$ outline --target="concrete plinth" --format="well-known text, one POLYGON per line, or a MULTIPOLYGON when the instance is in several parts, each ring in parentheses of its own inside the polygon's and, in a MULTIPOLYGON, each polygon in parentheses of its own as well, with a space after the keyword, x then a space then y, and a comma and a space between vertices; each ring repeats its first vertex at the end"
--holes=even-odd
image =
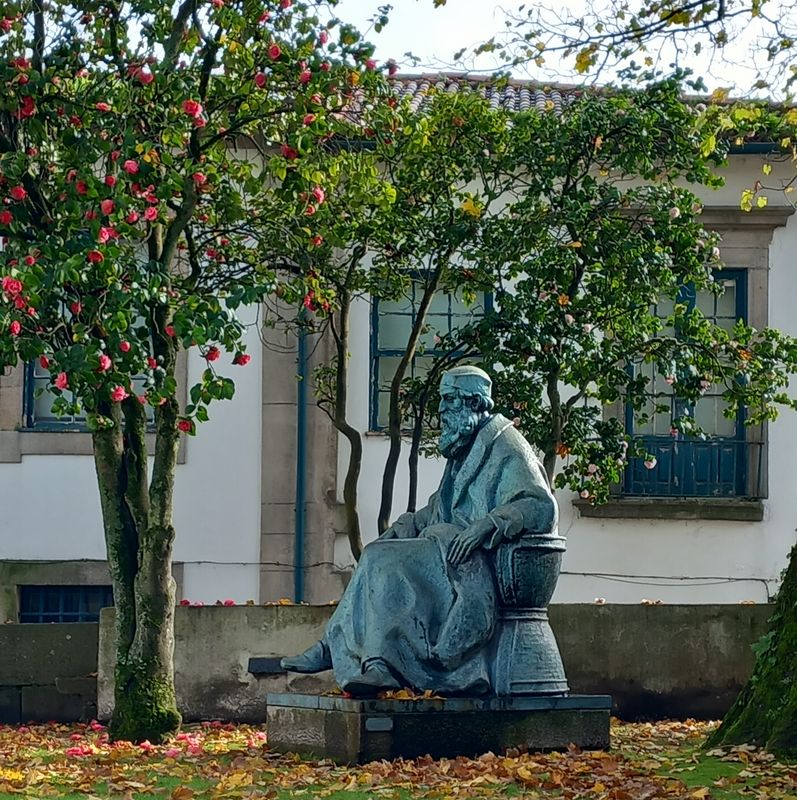
POLYGON ((267 694, 267 725, 269 746, 275 750, 332 759, 340 763, 366 763, 373 760, 417 757, 429 754, 434 758, 478 755, 490 751, 500 753, 512 747, 540 750, 564 749, 572 743, 584 749, 608 749, 611 697, 602 695, 574 695, 558 697, 460 698, 433 700, 359 700, 333 696, 297 694, 267 694))

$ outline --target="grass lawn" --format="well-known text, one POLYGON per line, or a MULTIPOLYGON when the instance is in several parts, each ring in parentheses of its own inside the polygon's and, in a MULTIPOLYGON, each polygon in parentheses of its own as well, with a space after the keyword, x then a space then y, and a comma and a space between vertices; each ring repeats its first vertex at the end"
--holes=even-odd
POLYGON ((705 752, 699 749, 710 724, 690 722, 663 722, 644 724, 613 724, 613 749, 609 752, 528 753, 488 754, 477 759, 380 762, 356 768, 338 767, 329 762, 305 760, 269 752, 265 731, 254 727, 211 724, 187 727, 174 741, 162 746, 109 745, 101 725, 0 726, 0 800, 18 800, 22 797, 79 800, 98 798, 189 800, 204 798, 269 798, 276 800, 323 797, 332 800, 390 800, 484 798, 584 798, 588 800, 650 800, 657 798, 797 800, 797 764, 780 763, 768 754, 750 748, 705 752))

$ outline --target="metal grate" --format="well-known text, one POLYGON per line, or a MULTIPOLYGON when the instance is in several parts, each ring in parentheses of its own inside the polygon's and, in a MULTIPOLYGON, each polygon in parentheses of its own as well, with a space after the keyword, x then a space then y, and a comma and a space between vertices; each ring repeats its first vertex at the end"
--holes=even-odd
POLYGON ((20 605, 19 622, 26 623, 98 622, 101 608, 114 606, 112 588, 108 586, 19 586, 20 605))

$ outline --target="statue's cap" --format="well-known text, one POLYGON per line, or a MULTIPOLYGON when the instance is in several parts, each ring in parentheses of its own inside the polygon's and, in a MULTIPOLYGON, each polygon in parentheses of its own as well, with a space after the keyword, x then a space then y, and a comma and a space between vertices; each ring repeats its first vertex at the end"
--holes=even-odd
POLYGON ((442 376, 440 387, 441 393, 447 388, 456 389, 467 395, 479 395, 487 397, 491 397, 492 380, 486 372, 478 367, 466 365, 467 366, 458 366, 446 371, 442 376))

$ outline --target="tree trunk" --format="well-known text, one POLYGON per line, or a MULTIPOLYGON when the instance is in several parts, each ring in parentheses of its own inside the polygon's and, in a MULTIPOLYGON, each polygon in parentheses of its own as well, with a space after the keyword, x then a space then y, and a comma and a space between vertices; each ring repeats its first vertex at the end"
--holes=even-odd
MULTIPOLYGON (((179 728, 181 720, 176 703, 173 668, 175 587, 171 572, 173 539, 172 502, 179 436, 176 426, 178 411, 177 401, 172 399, 155 409, 156 437, 152 480, 147 490, 146 418, 143 408, 134 397, 101 410, 115 425, 93 433, 94 452, 116 611, 115 707, 110 727, 111 739, 159 742, 179 728)), ((155 350, 164 356, 164 366, 169 376, 174 374, 175 350, 168 343, 155 350)))
POLYGON ((349 459, 344 483, 343 494, 347 535, 354 560, 359 561, 363 548, 358 507, 358 484, 362 463, 363 448, 361 434, 347 420, 348 373, 348 357, 350 310, 350 295, 343 293, 341 297, 339 317, 340 321, 340 331, 335 337, 337 361, 333 423, 338 431, 346 437, 350 447, 349 459))
POLYGON ((450 253, 445 258, 441 257, 434 272, 425 288, 405 351, 400 360, 390 386, 390 397, 388 430, 390 441, 388 456, 384 468, 381 492, 381 500, 377 523, 379 535, 390 526, 395 481, 401 450, 402 439, 401 434, 402 419, 400 405, 400 392, 401 384, 414 357, 426 320, 427 312, 436 293, 450 253))
POLYGON ((769 631, 757 646, 757 657, 753 674, 719 727, 708 739, 707 746, 712 747, 743 744, 757 745, 775 753, 797 757, 797 545, 790 552, 789 562, 776 600, 775 611, 769 623, 769 631))

